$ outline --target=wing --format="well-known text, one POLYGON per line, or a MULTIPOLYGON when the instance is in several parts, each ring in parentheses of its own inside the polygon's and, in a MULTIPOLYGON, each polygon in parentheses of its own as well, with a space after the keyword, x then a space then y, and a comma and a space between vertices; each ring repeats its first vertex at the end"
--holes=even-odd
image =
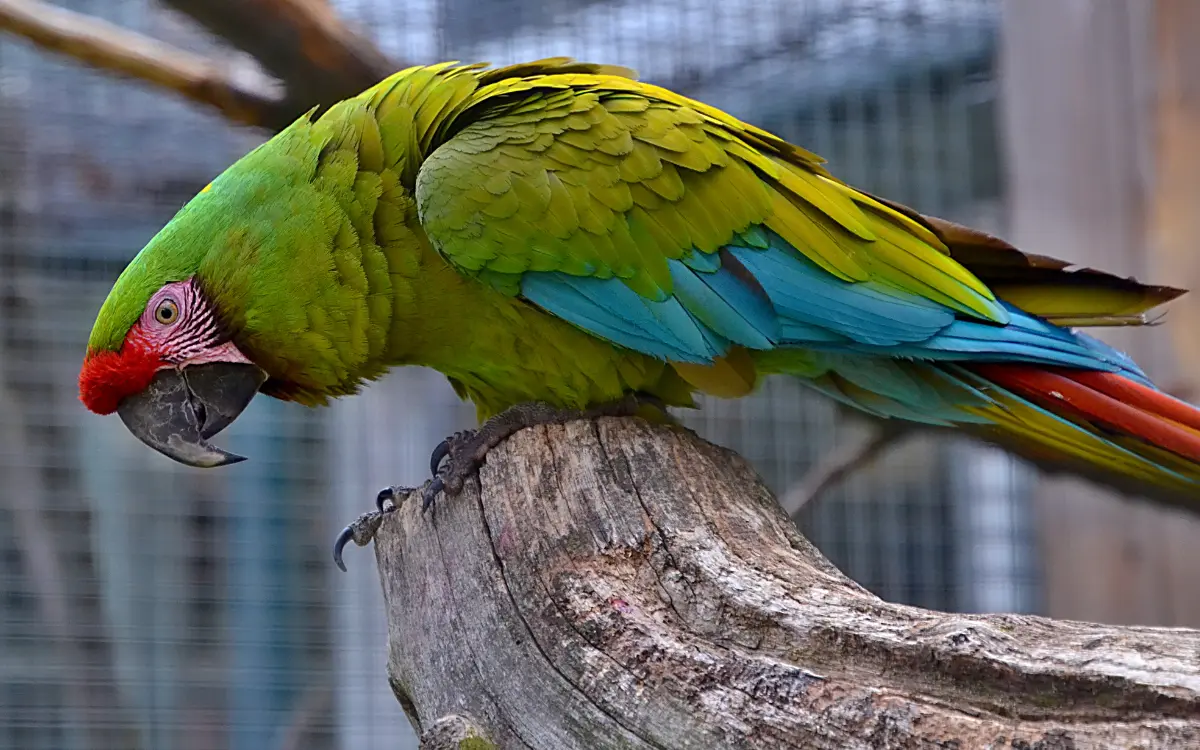
POLYGON ((497 79, 481 87, 442 131, 445 137, 420 168, 415 186, 420 219, 433 244, 453 266, 616 344, 675 362, 709 364, 736 345, 754 349, 806 347, 950 360, 990 354, 1006 359, 1140 372, 1117 353, 1033 317, 1002 300, 950 250, 947 227, 853 189, 831 177, 816 156, 717 110, 656 87, 609 75, 559 74, 497 79))
POLYGON ((1095 269, 1073 267, 1070 263, 1050 257, 1022 252, 1005 241, 989 234, 942 219, 922 215, 909 208, 876 196, 875 199, 921 223, 934 232, 947 247, 952 257, 985 282, 998 298, 1061 326, 1094 326, 1139 325, 1148 323, 1146 312, 1187 292, 1183 289, 1159 285, 1150 285, 1095 269))

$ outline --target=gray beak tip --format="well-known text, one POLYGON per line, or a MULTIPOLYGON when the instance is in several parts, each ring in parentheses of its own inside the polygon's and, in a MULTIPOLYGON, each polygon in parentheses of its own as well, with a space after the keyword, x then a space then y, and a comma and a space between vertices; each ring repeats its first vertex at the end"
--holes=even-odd
POLYGON ((169 435, 166 455, 190 466, 201 468, 213 468, 246 461, 246 457, 226 451, 201 439, 194 442, 186 442, 177 434, 169 435))
POLYGON ((266 373, 250 364, 217 362, 190 366, 182 370, 160 370, 145 390, 122 401, 118 408, 120 417, 130 431, 144 443, 174 460, 193 467, 210 468, 238 463, 247 459, 208 443, 206 439, 221 431, 243 411, 266 379, 266 373))

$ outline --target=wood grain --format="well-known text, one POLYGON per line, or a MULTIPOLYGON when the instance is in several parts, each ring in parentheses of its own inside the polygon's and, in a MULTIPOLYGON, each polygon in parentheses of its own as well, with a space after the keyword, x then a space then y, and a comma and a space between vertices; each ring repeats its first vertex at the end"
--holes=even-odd
POLYGON ((1182 629, 1103 626, 1025 616, 972 616, 943 614, 884 602, 843 576, 803 537, 742 459, 679 428, 652 426, 638 420, 604 419, 522 431, 490 454, 479 476, 457 498, 441 498, 433 516, 421 517, 417 502, 405 502, 379 524, 375 546, 389 619, 389 671, 393 688, 428 747, 575 748, 1107 748, 1200 746, 1200 633, 1182 629))

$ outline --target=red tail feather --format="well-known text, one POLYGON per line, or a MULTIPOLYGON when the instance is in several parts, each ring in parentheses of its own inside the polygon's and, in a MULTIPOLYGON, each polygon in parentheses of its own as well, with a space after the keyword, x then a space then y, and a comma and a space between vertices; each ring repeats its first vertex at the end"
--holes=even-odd
POLYGON ((1200 430, 1200 410, 1169 395, 1113 373, 1093 371, 1076 371, 1061 373, 1075 381, 1108 395, 1122 402, 1133 405, 1194 429, 1200 430))
POLYGON ((977 373, 1057 414, 1082 418, 1128 436, 1139 438, 1190 460, 1200 462, 1200 410, 1169 396, 1112 373, 1041 368, 1026 365, 978 364, 970 367, 977 373))

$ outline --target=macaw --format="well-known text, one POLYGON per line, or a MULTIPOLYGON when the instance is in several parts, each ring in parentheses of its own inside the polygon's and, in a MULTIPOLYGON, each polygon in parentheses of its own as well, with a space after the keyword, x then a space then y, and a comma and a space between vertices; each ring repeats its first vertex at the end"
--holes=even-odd
POLYGON ((648 405, 690 407, 697 392, 731 399, 750 393, 766 374, 789 374, 837 401, 877 417, 952 428, 993 441, 1032 459, 1099 473, 1124 486, 1160 488, 1193 505, 1200 492, 1200 411, 1158 390, 1131 358, 1074 327, 1145 324, 1147 311, 1184 293, 1025 253, 998 239, 853 188, 832 176, 818 156, 713 107, 637 80, 630 70, 557 58, 499 68, 451 63, 408 68, 319 115, 311 111, 225 170, 183 207, 125 268, 96 316, 79 379, 81 399, 91 412, 118 415, 145 444, 186 465, 212 468, 242 459, 209 443, 259 393, 311 406, 350 394, 396 365, 436 368, 475 409, 483 425, 436 448, 425 504, 443 490, 456 491, 494 445, 522 426, 596 413, 629 414, 648 405))

